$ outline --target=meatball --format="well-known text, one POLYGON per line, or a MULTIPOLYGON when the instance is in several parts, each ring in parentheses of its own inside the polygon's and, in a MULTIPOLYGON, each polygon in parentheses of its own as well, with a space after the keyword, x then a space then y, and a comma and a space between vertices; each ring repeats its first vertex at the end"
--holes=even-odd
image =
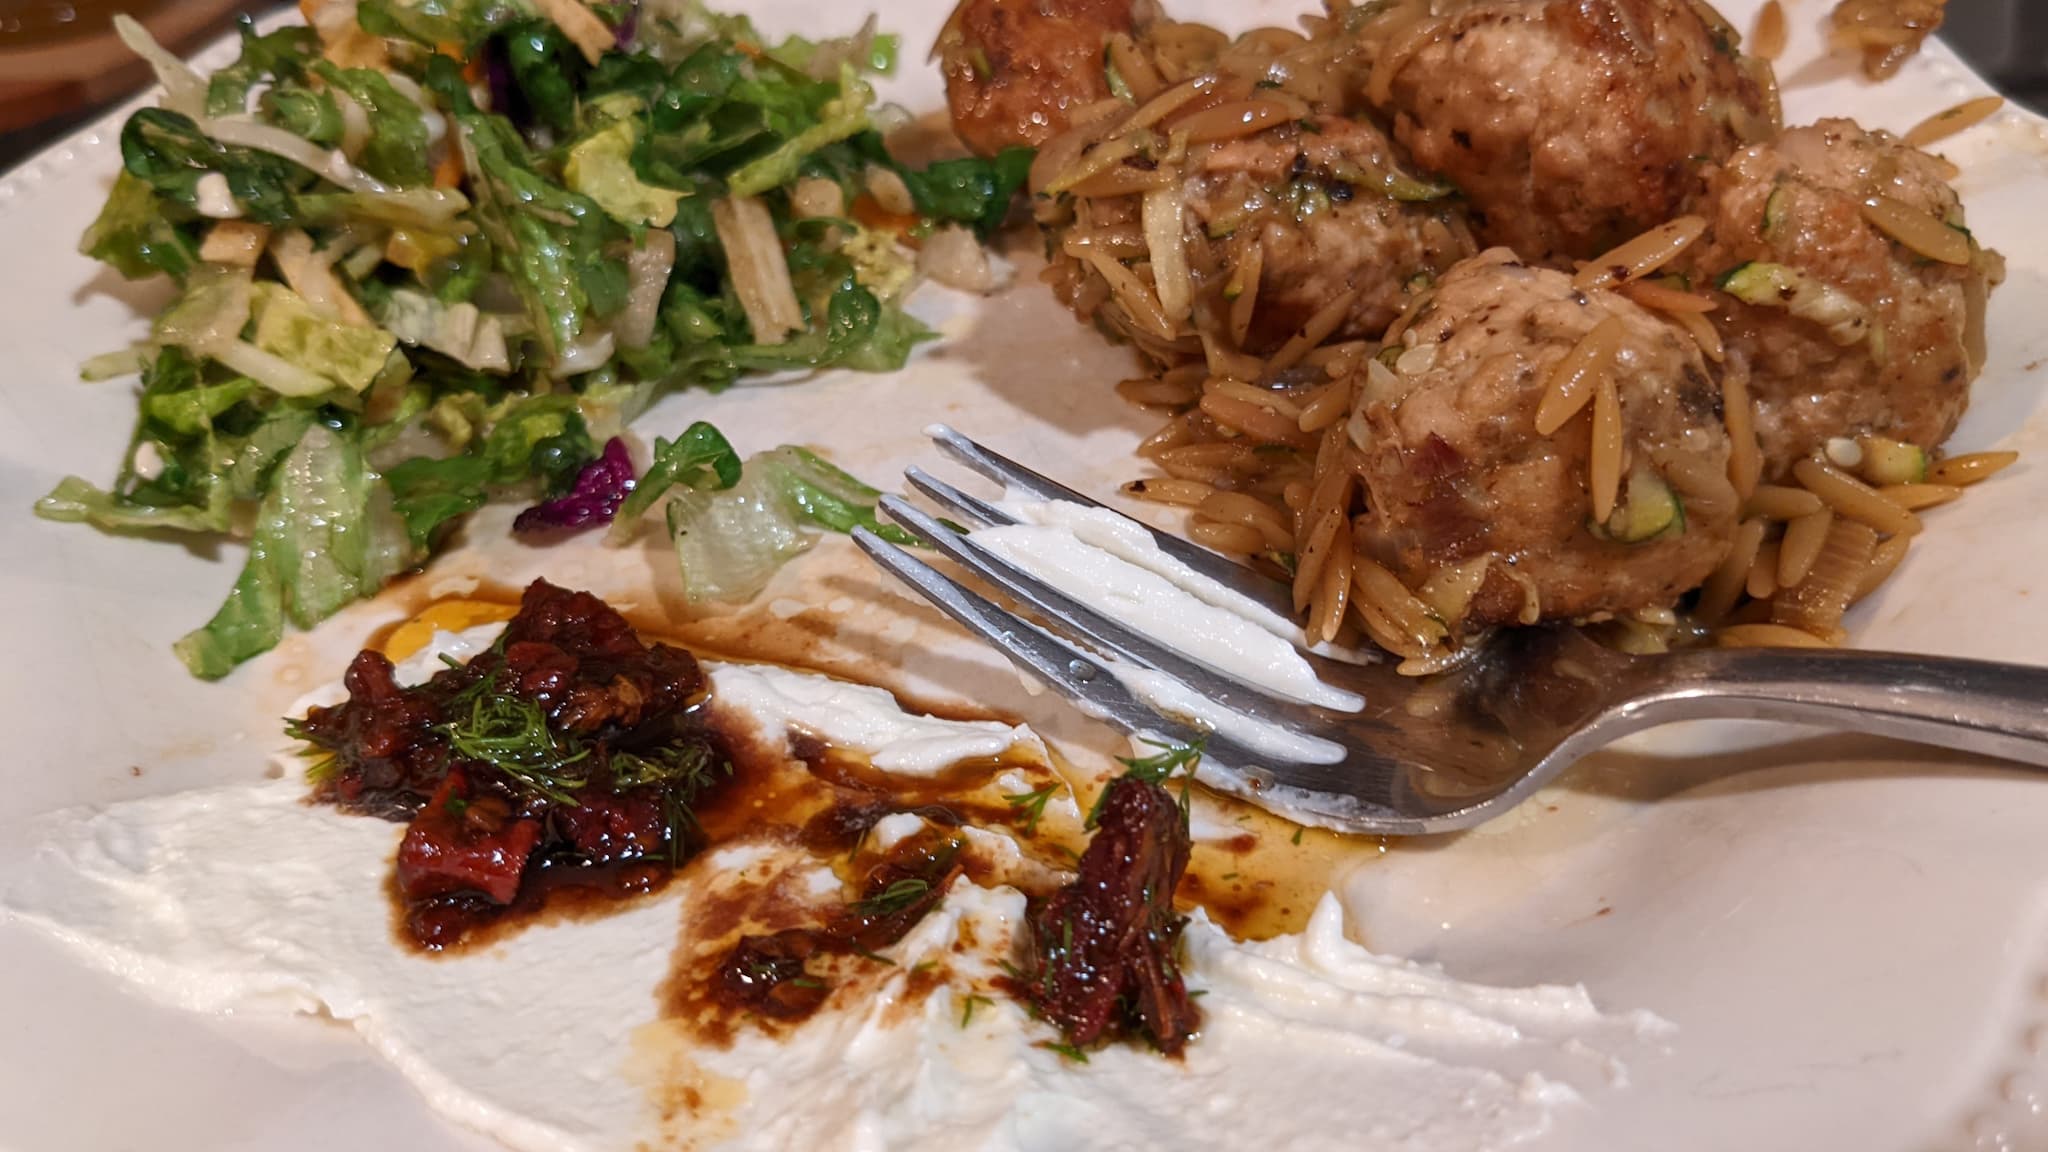
POLYGON ((1391 34, 1373 88, 1394 118, 1395 135, 1422 168, 1440 174, 1464 192, 1482 243, 1511 247, 1524 258, 1545 264, 1587 259, 1677 214, 1703 163, 1724 159, 1745 141, 1775 131, 1776 96, 1767 66, 1738 56, 1730 29, 1712 25, 1689 0, 1474 0, 1415 30, 1391 34))
MULTIPOLYGON (((1388 137, 1367 121, 1318 114, 1243 137, 1190 146, 1178 186, 1190 287, 1187 313, 1194 331, 1229 334, 1233 345, 1252 356, 1270 355, 1334 301, 1351 300, 1327 340, 1376 339, 1433 278, 1475 250, 1460 208, 1444 188, 1405 175, 1388 137)), ((1040 221, 1051 234, 1057 254, 1048 277, 1059 297, 1082 316, 1132 340, 1152 358, 1169 365, 1191 354, 1186 339, 1169 342, 1129 310, 1087 256, 1090 248, 1105 243, 1119 260, 1134 260, 1157 276, 1159 265, 1144 237, 1139 195, 1040 199, 1040 221)), ((1141 155, 1128 162, 1131 174, 1146 176, 1151 162, 1141 155)))
POLYGON ((1490 559, 1464 621, 1469 625, 1584 617, 1669 606, 1714 571, 1731 545, 1739 505, 1728 475, 1729 441, 1721 420, 1720 391, 1692 340, 1648 311, 1610 292, 1579 292, 1564 273, 1525 265, 1505 249, 1493 249, 1452 269, 1418 309, 1359 391, 1350 431, 1364 457, 1366 547, 1413 588, 1454 567, 1490 559), (1546 437, 1535 430, 1538 409, 1559 363, 1608 317, 1618 322, 1621 337, 1611 365, 1622 426, 1621 494, 1615 514, 1605 523, 1594 522, 1590 494, 1591 414, 1583 410, 1546 437))
POLYGON ((1104 50, 1111 35, 1135 31, 1133 0, 961 0, 936 44, 956 132, 970 149, 987 157, 1011 146, 1035 147, 1067 127, 1069 110, 1111 97, 1104 66, 1104 50))
POLYGON ((1884 132, 1870 132, 1839 118, 1788 131, 1773 143, 1745 148, 1709 177, 1701 208, 1711 230, 1686 256, 1696 281, 1720 284, 1729 295, 1722 325, 1730 354, 1747 364, 1766 476, 1776 476, 1830 438, 1868 433, 1931 448, 1948 438, 1965 409, 1971 382, 1983 365, 1985 308, 1990 287, 2002 276, 2002 262, 1963 231, 1964 211, 1937 161, 1884 132), (1888 214, 1918 223, 1944 244, 1934 245, 1908 231, 1904 237, 1933 253, 1911 249, 1883 227, 1888 214))
POLYGON ((1219 270, 1220 289, 1252 243, 1258 245, 1260 275, 1245 342, 1245 351, 1260 355, 1276 349, 1329 303, 1351 292, 1356 298, 1331 339, 1379 338, 1417 291, 1476 250, 1461 210, 1446 198, 1450 190, 1405 176, 1392 143, 1370 122, 1323 115, 1304 125, 1294 124, 1214 147, 1184 184, 1188 230, 1210 237, 1244 237, 1219 270))

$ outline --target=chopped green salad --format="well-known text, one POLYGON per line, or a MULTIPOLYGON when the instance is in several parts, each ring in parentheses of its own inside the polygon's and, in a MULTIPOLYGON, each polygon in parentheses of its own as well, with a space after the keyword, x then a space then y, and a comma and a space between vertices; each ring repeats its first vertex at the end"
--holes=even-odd
POLYGON ((530 501, 517 530, 558 530, 607 521, 623 536, 662 498, 694 594, 748 595, 800 542, 796 529, 871 524, 873 491, 807 452, 778 448, 746 466, 708 424, 656 445, 653 466, 637 482, 618 432, 669 389, 724 386, 745 375, 825 368, 892 371, 932 332, 902 309, 917 241, 937 230, 993 231, 1026 173, 1028 152, 907 167, 885 151, 871 76, 893 69, 897 43, 869 26, 841 40, 767 42, 744 17, 715 16, 692 3, 587 5, 572 0, 345 0, 304 5, 310 25, 261 32, 244 22, 239 60, 205 78, 120 18, 122 36, 155 67, 165 95, 129 118, 119 136, 123 168, 80 249, 131 278, 167 275, 180 289, 144 344, 88 362, 89 380, 140 374, 139 419, 112 487, 69 476, 36 506, 40 516, 113 530, 232 534, 249 540, 249 557, 219 613, 176 645, 194 674, 215 678, 277 643, 287 622, 306 628, 427 558, 459 518, 494 498, 530 501))

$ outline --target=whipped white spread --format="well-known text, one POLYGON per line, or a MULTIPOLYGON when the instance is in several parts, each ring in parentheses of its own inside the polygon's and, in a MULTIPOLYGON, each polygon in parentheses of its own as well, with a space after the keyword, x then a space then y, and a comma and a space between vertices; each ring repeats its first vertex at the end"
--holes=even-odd
POLYGON ((975 530, 969 539, 1073 598, 1173 650, 1243 680, 1295 700, 1337 710, 1356 711, 1364 705, 1358 695, 1324 684, 1294 645, 1305 641, 1299 626, 1164 553, 1144 528, 1113 510, 1060 501, 1038 502, 1011 500, 1000 506, 1021 523, 975 530))
MULTIPOLYGON (((1061 592, 1167 648, 1279 696, 1340 711, 1356 711, 1364 705, 1359 695, 1325 684, 1295 645, 1306 642, 1299 626, 1166 554, 1143 527, 1112 510, 1061 501, 1035 502, 1012 499, 1001 506, 1020 523, 974 530, 968 539, 1061 592)), ((1159 713, 1228 735, 1244 747, 1279 762, 1336 763, 1346 755, 1340 744, 1220 705, 1170 675, 1120 660, 1106 659, 1111 672, 1130 693, 1159 713)))
POLYGON ((772 666, 705 662, 721 706, 756 719, 766 729, 782 728, 804 731, 830 744, 867 752, 873 766, 897 775, 932 776, 964 761, 994 759, 1015 748, 1044 757, 1043 743, 1029 729, 993 721, 954 721, 906 713, 885 690, 772 666))
MULTIPOLYGON (((773 666, 703 661, 719 702, 731 713, 753 718, 765 732, 801 731, 834 746, 866 752, 873 766, 896 775, 931 776, 968 760, 992 760, 1014 749, 1043 761, 1044 745, 1030 729, 991 721, 953 721, 907 713, 886 690, 773 666)), ((456 632, 437 631, 421 650, 394 666, 394 679, 409 687, 424 682, 451 660, 464 662, 488 648, 505 626, 493 622, 456 632)), ((346 689, 336 682, 309 693, 295 703, 291 715, 301 715, 310 706, 330 706, 346 699, 346 689)))
POLYGON ((931 959, 949 959, 959 978, 997 976, 985 947, 963 966, 954 941, 1012 940, 1024 916, 1023 895, 961 883, 892 953, 900 972, 861 1008, 821 1018, 793 1045, 754 1035, 703 1059, 704 1068, 748 1085, 737 1128, 771 1135, 745 1147, 944 1152, 954 1149, 1172 1149, 1236 1152, 1248 1146, 1297 1150, 1472 1150, 1509 1146, 1544 1132, 1554 1110, 1580 1102, 1580 1087, 1619 1079, 1620 1070, 1598 1045, 1633 1045, 1662 1026, 1651 1017, 1606 1017, 1579 988, 1495 989, 1462 983, 1424 966, 1375 956, 1347 939, 1336 898, 1325 896, 1305 932, 1251 945, 1234 941, 1198 912, 1187 926, 1184 974, 1203 1011, 1203 1031, 1178 1062, 1128 1044, 1097 1050, 1082 1066, 1041 1045, 1050 1037, 1021 1006, 998 995, 966 1007, 966 993, 931 994, 903 1020, 910 970, 931 959))
MULTIPOLYGON (((446 1115, 525 1151, 618 1152, 633 1148, 1070 1150, 1098 1148, 1489 1149, 1542 1133, 1557 1111, 1621 1077, 1615 1057, 1658 1028, 1652 1017, 1602 1015, 1580 988, 1497 989, 1460 982, 1435 969, 1373 955, 1347 938, 1341 906, 1326 895, 1305 932, 1258 943, 1236 942, 1198 913, 1187 927, 1184 972, 1205 1018, 1201 1034, 1178 1063, 1133 1046, 1112 1046, 1077 1064, 1042 1046, 1057 1036, 989 985, 1016 953, 1026 898, 1003 882, 1032 867, 1003 830, 972 829, 973 850, 998 863, 984 887, 961 878, 864 986, 840 988, 817 1015, 779 1036, 743 1026, 726 1048, 697 1041, 663 1013, 658 993, 707 885, 787 875, 799 899, 838 902, 838 878, 790 843, 735 841, 712 850, 660 896, 597 918, 536 922, 485 949, 429 959, 396 943, 386 882, 402 826, 309 804, 296 773, 284 779, 63 812, 44 820, 34 861, 3 896, 6 909, 152 997, 195 1011, 324 1013, 351 1025, 446 1115)), ((710 674, 725 708, 761 708, 762 725, 794 723, 835 741, 864 732, 873 763, 929 772, 947 746, 974 757, 1037 741, 1026 730, 905 716, 890 697, 790 671, 720 664, 710 674)), ((400 667, 412 681, 489 643, 491 628, 442 637, 400 667)), ((874 830, 886 842, 916 832, 915 817, 893 816, 874 830)))

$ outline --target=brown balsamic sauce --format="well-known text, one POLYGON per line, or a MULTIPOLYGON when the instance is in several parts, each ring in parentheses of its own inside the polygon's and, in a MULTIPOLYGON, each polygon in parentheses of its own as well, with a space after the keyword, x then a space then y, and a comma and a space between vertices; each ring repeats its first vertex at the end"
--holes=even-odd
MULTIPOLYGON (((681 867, 537 868, 515 901, 476 922, 446 955, 487 948, 535 924, 594 919, 684 889, 691 938, 680 942, 661 994, 665 1014, 704 1041, 723 1044, 746 1019, 739 1012, 716 1010, 689 992, 743 935, 814 926, 823 910, 815 899, 799 897, 773 877, 713 886, 697 862, 706 849, 742 840, 767 840, 833 866, 851 893, 860 882, 847 862, 876 822, 893 813, 914 812, 935 826, 992 826, 1013 828, 1026 855, 1049 869, 1070 869, 1088 841, 1087 831, 1048 813, 1030 836, 1023 835, 1024 814, 993 781, 1009 770, 1025 777, 1027 791, 1068 780, 1059 769, 1025 758, 970 761, 932 778, 901 778, 876 769, 857 753, 824 744, 803 733, 761 734, 750 719, 724 713, 713 699, 703 717, 735 771, 692 806, 702 842, 681 867), (720 940, 716 957, 689 954, 694 941, 720 940)), ((1286 822, 1217 796, 1246 830, 1220 841, 1197 842, 1175 900, 1186 911, 1199 906, 1232 935, 1257 939, 1300 929, 1335 869, 1385 850, 1380 842, 1310 832, 1305 843, 1286 822)), ((682 647, 699 657, 746 662, 805 663, 790 622, 727 617, 678 622, 651 608, 621 612, 643 638, 682 647)), ((463 596, 434 598, 425 579, 414 578, 385 594, 409 614, 377 631, 368 645, 401 660, 439 628, 455 630, 509 618, 519 603, 520 589, 483 582, 463 596)), ((857 995, 859 985, 887 979, 894 970, 859 956, 813 960, 838 995, 857 995)), ((1020 722, 1016 716, 954 703, 919 700, 896 694, 908 710, 949 719, 1020 722)), ((908 984, 928 990, 944 980, 944 964, 912 974, 908 984)), ((414 948, 402 905, 394 911, 394 935, 414 948)), ((1076 800, 1083 814, 1095 799, 1091 788, 1076 800)), ((866 678, 835 667, 830 674, 849 679, 866 678)))

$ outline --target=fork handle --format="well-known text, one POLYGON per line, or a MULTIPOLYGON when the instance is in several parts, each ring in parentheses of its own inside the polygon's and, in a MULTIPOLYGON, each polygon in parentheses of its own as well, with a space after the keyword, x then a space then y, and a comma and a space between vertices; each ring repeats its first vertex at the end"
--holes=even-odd
POLYGON ((2048 668, 1985 661, 1870 651, 1778 649, 1703 649, 1673 654, 1662 666, 1641 703, 1640 723, 1659 723, 1690 719, 1760 719, 1809 724, 1896 738, 2048 768, 2048 668))

